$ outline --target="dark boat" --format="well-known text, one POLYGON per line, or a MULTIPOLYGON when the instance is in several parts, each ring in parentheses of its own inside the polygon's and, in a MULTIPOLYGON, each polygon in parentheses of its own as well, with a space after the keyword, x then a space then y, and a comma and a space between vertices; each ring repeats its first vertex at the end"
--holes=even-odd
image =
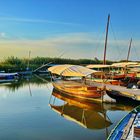
MULTIPOLYGON (((123 101, 127 103, 133 102, 134 103, 139 103, 140 105, 140 89, 139 89, 135 86, 131 88, 129 88, 117 85, 105 84, 104 82, 104 85, 106 92, 108 95, 109 96, 117 101, 123 101)), ((103 86, 100 84, 102 83, 92 82, 95 86, 99 87, 103 86)))
POLYGON ((136 97, 135 96, 131 97, 133 96, 128 96, 123 94, 119 91, 111 90, 106 90, 106 93, 112 98, 116 100, 116 102, 132 103, 139 104, 140 104, 140 101, 136 99, 136 97))

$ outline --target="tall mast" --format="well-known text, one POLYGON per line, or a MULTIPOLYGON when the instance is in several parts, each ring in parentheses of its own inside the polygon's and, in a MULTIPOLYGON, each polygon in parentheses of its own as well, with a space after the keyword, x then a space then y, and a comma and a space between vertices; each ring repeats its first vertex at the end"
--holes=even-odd
POLYGON ((128 62, 130 53, 132 41, 132 38, 131 38, 129 46, 127 58, 127 62, 128 62))
POLYGON ((107 43, 108 35, 109 23, 110 19, 110 15, 109 13, 108 18, 106 29, 106 34, 105 43, 104 54, 104 58, 103 63, 105 66, 106 62, 106 55, 107 43))

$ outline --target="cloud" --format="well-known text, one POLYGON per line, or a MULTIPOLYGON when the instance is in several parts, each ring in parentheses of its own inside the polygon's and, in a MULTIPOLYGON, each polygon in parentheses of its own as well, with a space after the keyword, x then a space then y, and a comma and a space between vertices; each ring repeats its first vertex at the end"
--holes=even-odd
POLYGON ((9 21, 20 22, 25 23, 23 22, 28 23, 40 23, 55 24, 69 25, 74 26, 79 26, 80 25, 81 27, 81 24, 68 22, 56 21, 49 20, 43 19, 32 19, 22 18, 8 17, 0 17, 0 20, 5 21, 9 21))
POLYGON ((6 33, 4 32, 0 32, 0 39, 2 39, 6 38, 6 33))
MULTIPOLYGON (((57 36, 50 37, 45 39, 35 40, 27 40, 29 39, 23 40, 1 40, 0 43, 0 47, 1 57, 5 57, 13 55, 14 56, 23 57, 27 57, 28 55, 28 51, 31 50, 31 56, 33 57, 37 56, 52 57, 57 57, 64 52, 65 52, 63 56, 63 57, 68 58, 92 58, 92 59, 96 57, 100 59, 103 59, 104 44, 104 39, 99 40, 97 39, 95 34, 91 33, 73 33, 69 34, 60 34, 57 36)), ((127 40, 118 40, 116 43, 116 40, 108 40, 107 55, 107 59, 113 60, 117 60, 126 59, 128 49, 129 41, 127 40)), ((135 46, 136 51, 137 49, 137 54, 139 54, 140 53, 139 49, 140 43, 139 39, 134 42, 135 46)), ((136 59, 136 55, 134 50, 133 43, 132 46, 130 57, 132 59, 136 59)))

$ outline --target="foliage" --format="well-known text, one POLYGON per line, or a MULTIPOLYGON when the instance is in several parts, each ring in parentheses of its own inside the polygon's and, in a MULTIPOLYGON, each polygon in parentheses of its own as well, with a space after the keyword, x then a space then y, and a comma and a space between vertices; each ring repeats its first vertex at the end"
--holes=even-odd
MULTIPOLYGON (((0 64, 0 70, 5 70, 7 72, 22 71, 26 70, 27 67, 31 67, 29 68, 33 70, 39 67, 44 64, 46 64, 52 62, 54 64, 72 64, 79 65, 96 64, 102 64, 102 61, 98 60, 94 59, 96 60, 86 59, 72 59, 60 58, 54 57, 56 58, 44 57, 39 57, 31 58, 30 60, 26 58, 27 59, 23 58, 18 58, 16 57, 13 56, 9 57, 3 60, 0 64)), ((111 61, 107 61, 107 65, 108 64, 114 63, 111 61)))

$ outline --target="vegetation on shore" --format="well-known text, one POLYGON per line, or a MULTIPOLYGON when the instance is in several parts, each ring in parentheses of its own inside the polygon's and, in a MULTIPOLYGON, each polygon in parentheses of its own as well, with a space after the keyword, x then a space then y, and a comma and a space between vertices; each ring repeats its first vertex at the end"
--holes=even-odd
MULTIPOLYGON (((33 70, 39 67, 44 64, 46 64, 52 62, 54 64, 73 64, 78 65, 95 64, 102 64, 103 62, 103 61, 96 59, 93 60, 89 59, 74 59, 58 58, 43 57, 39 57, 31 58, 30 60, 26 58, 19 58, 12 56, 10 57, 9 57, 0 62, 0 71, 5 70, 3 71, 9 72, 22 71, 27 70, 25 69, 29 66, 30 69, 33 70)), ((113 63, 113 61, 107 61, 107 64, 109 64, 113 63)))

